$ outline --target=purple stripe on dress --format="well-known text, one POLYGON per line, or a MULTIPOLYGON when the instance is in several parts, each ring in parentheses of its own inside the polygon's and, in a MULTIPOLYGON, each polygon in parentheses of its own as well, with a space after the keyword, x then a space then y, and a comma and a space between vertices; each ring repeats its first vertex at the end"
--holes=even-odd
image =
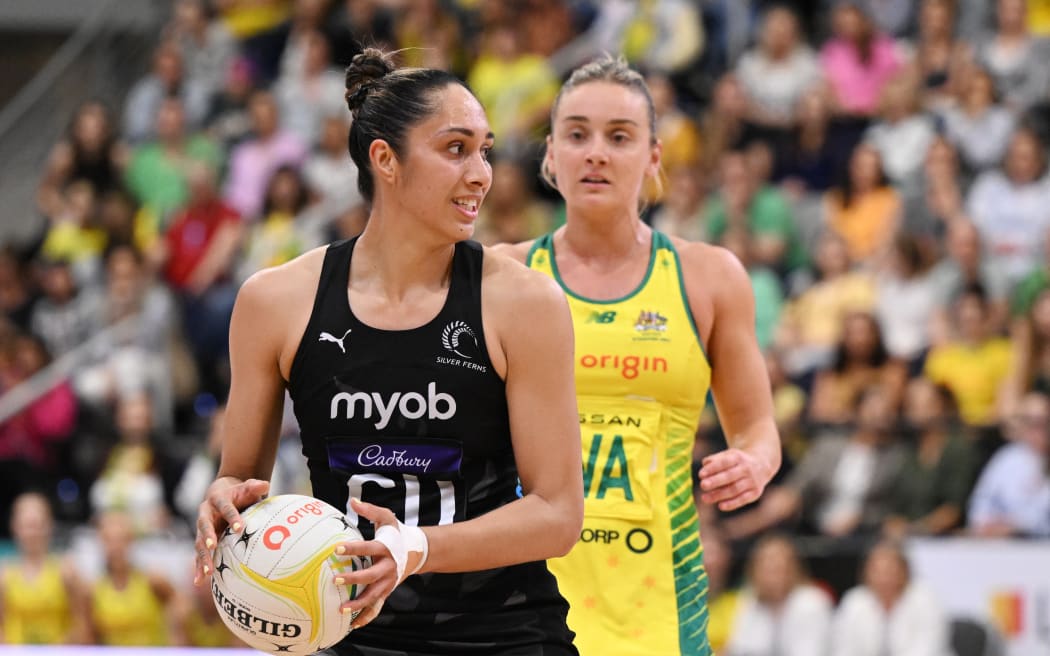
POLYGON ((409 474, 446 479, 459 473, 462 462, 462 448, 460 443, 452 440, 421 440, 417 441, 380 438, 344 438, 328 441, 327 446, 330 469, 352 474, 372 472, 409 474))

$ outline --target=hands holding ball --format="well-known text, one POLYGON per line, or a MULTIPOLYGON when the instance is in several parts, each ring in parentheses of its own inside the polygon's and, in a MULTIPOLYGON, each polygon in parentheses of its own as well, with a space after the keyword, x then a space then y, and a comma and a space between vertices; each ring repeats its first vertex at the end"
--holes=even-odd
POLYGON ((366 541, 341 511, 312 497, 288 494, 264 499, 269 483, 253 479, 243 481, 228 478, 216 480, 200 507, 197 525, 195 586, 210 578, 212 594, 224 622, 239 639, 260 650, 310 653, 326 648, 343 639, 350 630, 366 625, 378 615, 388 594, 409 575, 417 572, 425 562, 427 550, 426 535, 417 527, 403 526, 390 510, 352 499, 350 509, 376 526, 376 539, 366 541))

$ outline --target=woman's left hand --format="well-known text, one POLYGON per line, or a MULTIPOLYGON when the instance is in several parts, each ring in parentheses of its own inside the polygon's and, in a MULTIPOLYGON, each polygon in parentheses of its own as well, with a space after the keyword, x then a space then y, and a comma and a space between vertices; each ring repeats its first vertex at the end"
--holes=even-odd
MULTIPOLYGON (((336 545, 336 555, 345 558, 350 556, 369 557, 371 562, 370 566, 356 571, 337 574, 335 580, 337 584, 366 586, 363 593, 355 599, 343 604, 340 609, 344 613, 360 611, 351 626, 354 630, 369 623, 378 616, 386 599, 399 583, 397 564, 388 547, 382 542, 374 540, 357 540, 336 545)), ((372 522, 376 530, 385 525, 398 527, 398 521, 393 512, 388 509, 351 498, 351 509, 361 517, 372 522)))
POLYGON ((735 447, 704 457, 699 474, 702 502, 709 504, 717 504, 721 511, 731 511, 758 500, 772 476, 768 469, 758 458, 744 450, 735 447))

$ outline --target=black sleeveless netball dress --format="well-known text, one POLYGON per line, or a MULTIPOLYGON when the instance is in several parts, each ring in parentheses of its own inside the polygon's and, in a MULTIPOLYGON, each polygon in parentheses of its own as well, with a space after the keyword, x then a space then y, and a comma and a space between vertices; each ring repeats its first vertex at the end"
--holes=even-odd
MULTIPOLYGON (((367 539, 374 535, 371 524, 348 509, 349 496, 391 509, 404 524, 426 526, 469 520, 517 499, 517 473, 511 444, 505 387, 489 359, 482 325, 481 300, 482 247, 473 242, 457 243, 446 302, 436 317, 420 328, 392 331, 373 328, 356 319, 348 300, 350 262, 356 239, 331 244, 326 252, 312 313, 292 366, 289 384, 315 496, 345 511, 367 539)), ((389 596, 379 617, 325 653, 343 656, 488 655, 543 656, 577 654, 566 621, 567 606, 543 560, 488 570, 458 574, 424 574, 410 577, 389 596)))

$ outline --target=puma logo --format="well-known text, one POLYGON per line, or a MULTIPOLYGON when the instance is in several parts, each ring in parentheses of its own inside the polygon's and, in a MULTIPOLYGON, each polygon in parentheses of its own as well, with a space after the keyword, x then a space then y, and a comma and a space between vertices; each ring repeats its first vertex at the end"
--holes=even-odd
POLYGON ((344 343, 344 341, 351 331, 349 328, 343 335, 344 336, 338 338, 330 333, 322 331, 319 338, 318 342, 331 342, 338 345, 343 354, 346 354, 346 349, 344 343))

